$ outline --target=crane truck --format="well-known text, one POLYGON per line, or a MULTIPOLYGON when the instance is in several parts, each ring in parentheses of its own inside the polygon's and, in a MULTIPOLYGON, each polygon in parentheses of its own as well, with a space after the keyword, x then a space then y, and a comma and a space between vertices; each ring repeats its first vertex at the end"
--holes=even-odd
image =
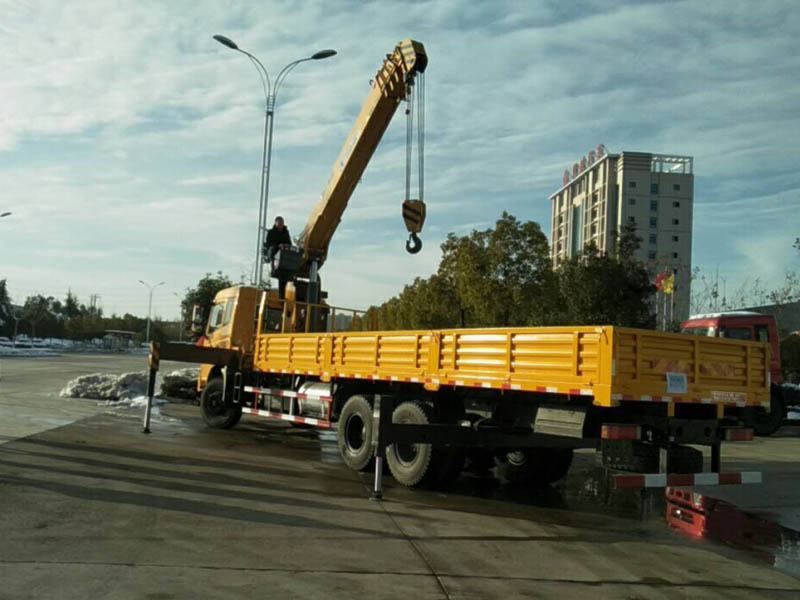
MULTIPOLYGON (((576 448, 596 448, 608 468, 629 473, 615 475, 618 488, 760 481, 759 473, 721 473, 720 447, 723 442, 752 440, 753 431, 742 425, 735 411, 741 407, 770 406, 770 346, 753 341, 688 336, 612 326, 528 327, 392 331, 340 330, 344 322, 364 321, 364 313, 332 306, 319 288, 319 269, 326 257, 328 245, 353 190, 398 105, 410 97, 428 62, 423 44, 407 38, 382 63, 360 115, 337 160, 325 192, 309 218, 296 251, 283 258, 295 276, 283 299, 271 291, 243 285, 218 292, 206 323, 197 313, 192 321, 205 340, 203 347, 170 343, 151 344, 149 396, 161 358, 202 364, 198 384, 202 417, 210 428, 231 428, 245 415, 324 429, 336 428, 342 462, 356 472, 374 468, 376 496, 380 494, 384 459, 394 480, 403 485, 446 484, 458 476, 466 462, 497 465, 500 475, 515 483, 548 484, 566 476, 576 448), (704 472, 703 454, 689 444, 711 447, 709 471, 704 472)), ((423 199, 410 200, 407 192, 403 215, 411 236, 407 249, 416 250, 425 212, 423 199)))

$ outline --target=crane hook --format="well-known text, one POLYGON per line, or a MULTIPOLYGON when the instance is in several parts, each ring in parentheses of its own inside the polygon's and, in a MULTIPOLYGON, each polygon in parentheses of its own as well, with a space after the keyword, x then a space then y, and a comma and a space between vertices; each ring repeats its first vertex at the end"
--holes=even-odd
POLYGON ((421 250, 422 246, 422 242, 416 234, 417 233, 411 233, 407 242, 406 243, 406 249, 408 253, 412 254, 416 254, 421 250))

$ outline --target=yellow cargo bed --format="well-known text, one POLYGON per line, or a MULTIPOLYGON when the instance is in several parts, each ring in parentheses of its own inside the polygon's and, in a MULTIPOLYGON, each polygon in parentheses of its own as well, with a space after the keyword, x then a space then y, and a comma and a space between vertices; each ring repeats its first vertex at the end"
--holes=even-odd
POLYGON ((769 406, 770 393, 768 344, 675 334, 609 326, 581 327, 501 328, 444 330, 277 334, 260 334, 256 341, 254 364, 255 371, 318 376, 323 382, 341 378, 422 383, 430 391, 446 386, 528 391, 591 397, 597 406, 616 406, 623 401, 722 404, 736 406, 769 406))

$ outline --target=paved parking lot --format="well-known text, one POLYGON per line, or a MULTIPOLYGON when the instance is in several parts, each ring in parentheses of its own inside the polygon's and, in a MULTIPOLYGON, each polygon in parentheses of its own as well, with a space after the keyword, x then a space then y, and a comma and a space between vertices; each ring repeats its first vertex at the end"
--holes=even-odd
MULTIPOLYGON (((141 410, 110 410, 89 401, 62 401, 49 394, 80 370, 106 366, 123 372, 145 360, 80 358, 26 364, 4 361, 0 392, 0 410, 7 437, 0 452, 0 598, 254 598, 492 598, 525 597, 556 598, 795 598, 800 596, 800 580, 774 567, 762 556, 670 530, 663 520, 663 496, 630 494, 603 498, 589 474, 595 469, 592 453, 581 453, 567 483, 538 492, 512 489, 494 479, 463 478, 449 491, 405 490, 387 480, 386 501, 370 501, 368 477, 347 470, 340 462, 332 435, 249 419, 230 431, 205 429, 195 405, 167 405, 154 417, 151 436, 141 434, 141 410), (24 407, 26 431, 33 430, 37 415, 57 411, 62 424, 48 423, 19 437, 8 430, 19 407, 24 407)), ((745 498, 791 525, 798 498, 796 456, 800 455, 800 438, 789 430, 784 436, 729 450, 725 456, 749 467, 766 463, 767 480, 761 492, 751 490, 745 498), (782 492, 768 491, 778 475, 782 492)))

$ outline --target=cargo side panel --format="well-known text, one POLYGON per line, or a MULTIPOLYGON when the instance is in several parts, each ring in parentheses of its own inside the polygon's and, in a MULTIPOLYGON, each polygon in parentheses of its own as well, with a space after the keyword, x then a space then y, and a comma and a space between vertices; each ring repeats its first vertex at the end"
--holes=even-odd
POLYGON ((617 328, 614 347, 615 367, 613 395, 624 400, 635 400, 677 402, 720 403, 739 406, 760 405, 769 399, 768 371, 769 351, 767 345, 750 342, 617 328))

